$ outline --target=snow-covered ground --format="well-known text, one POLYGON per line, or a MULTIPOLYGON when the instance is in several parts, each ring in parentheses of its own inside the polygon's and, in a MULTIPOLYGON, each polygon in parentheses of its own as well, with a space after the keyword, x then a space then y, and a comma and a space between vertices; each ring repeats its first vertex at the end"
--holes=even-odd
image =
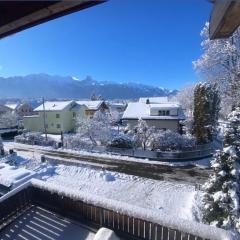
POLYGON ((160 212, 169 215, 173 215, 180 216, 185 219, 196 219, 193 215, 192 208, 194 205, 194 198, 196 193, 194 187, 189 185, 172 183, 169 182, 152 180, 114 172, 104 171, 105 170, 100 171, 96 169, 92 169, 88 167, 82 167, 58 165, 55 170, 55 174, 50 177, 47 177, 46 181, 62 187, 66 187, 72 190, 88 192, 97 196, 102 196, 109 199, 118 200, 142 207, 151 209, 155 209, 160 212))
MULTIPOLYGON (((101 157, 107 159, 111 159, 113 158, 117 160, 129 161, 138 163, 139 162, 149 164, 155 164, 173 166, 196 166, 202 168, 209 168, 210 166, 210 158, 206 158, 198 160, 178 162, 168 162, 156 161, 150 160, 146 158, 139 158, 124 156, 119 155, 115 155, 108 153, 103 153, 91 152, 82 150, 82 151, 78 150, 64 149, 60 148, 62 149, 54 149, 54 151, 64 152, 69 153, 76 154, 84 156, 101 157)), ((51 150, 54 148, 50 147, 47 147, 34 145, 30 145, 12 142, 13 141, 5 141, 3 143, 6 150, 17 148, 29 149, 44 150, 51 150)), ((30 157, 35 157, 39 154, 35 153, 35 155, 31 152, 29 152, 29 154, 25 152, 26 153, 20 153, 27 157, 32 156, 30 157)))
POLYGON ((37 172, 40 179, 48 183, 57 187, 64 187, 78 192, 79 191, 114 200, 122 201, 123 202, 148 209, 159 211, 159 213, 175 216, 184 219, 196 221, 198 211, 197 206, 199 202, 195 200, 199 196, 192 185, 182 184, 164 181, 159 181, 111 171, 102 170, 98 168, 94 168, 87 166, 73 166, 57 165, 51 166, 47 164, 42 164, 36 159, 31 159, 27 162, 24 158, 25 163, 18 162, 19 167, 28 169, 37 172))

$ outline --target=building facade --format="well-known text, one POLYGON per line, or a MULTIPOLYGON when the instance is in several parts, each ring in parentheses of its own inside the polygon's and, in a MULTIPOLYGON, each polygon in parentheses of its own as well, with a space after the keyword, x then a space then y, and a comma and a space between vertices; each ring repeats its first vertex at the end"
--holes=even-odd
POLYGON ((142 119, 146 121, 149 127, 154 127, 160 129, 166 130, 168 129, 175 132, 179 132, 181 130, 181 126, 180 121, 185 119, 183 111, 180 104, 175 102, 168 102, 164 97, 161 101, 161 98, 150 98, 142 99, 142 98, 137 102, 129 103, 123 115, 122 120, 123 124, 127 125, 131 128, 134 128, 137 124, 139 119, 142 119))
POLYGON ((46 127, 46 132, 53 134, 60 134, 61 132, 65 133, 73 131, 75 128, 76 121, 76 117, 85 117, 85 113, 86 107, 83 105, 76 104, 76 101, 62 101, 52 102, 48 101, 50 102, 45 102, 45 111, 43 105, 43 104, 38 107, 34 110, 35 115, 29 116, 25 116, 23 120, 24 128, 27 130, 35 132, 44 132, 46 127), (43 127, 45 122, 45 128, 43 127))

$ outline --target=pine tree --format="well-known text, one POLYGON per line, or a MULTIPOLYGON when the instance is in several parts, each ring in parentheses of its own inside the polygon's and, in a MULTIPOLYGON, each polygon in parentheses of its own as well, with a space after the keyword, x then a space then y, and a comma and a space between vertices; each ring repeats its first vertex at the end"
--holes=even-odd
POLYGON ((213 173, 210 177, 209 181, 204 185, 204 192, 205 190, 203 201, 204 205, 203 214, 203 221, 212 225, 226 229, 235 229, 240 232, 240 228, 239 219, 240 216, 239 211, 239 184, 238 186, 239 178, 240 144, 240 108, 236 108, 228 117, 230 125, 225 134, 224 148, 221 152, 219 149, 216 153, 212 162, 213 173))

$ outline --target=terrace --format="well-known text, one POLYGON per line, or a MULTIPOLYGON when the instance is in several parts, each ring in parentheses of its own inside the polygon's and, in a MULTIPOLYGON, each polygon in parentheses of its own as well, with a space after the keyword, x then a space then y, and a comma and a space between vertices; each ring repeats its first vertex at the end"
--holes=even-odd
POLYGON ((95 232, 101 227, 105 227, 111 229, 122 239, 127 239, 182 240, 201 240, 206 239, 217 240, 237 239, 231 233, 217 228, 184 220, 180 220, 138 207, 116 201, 98 197, 84 193, 76 193, 68 189, 61 188, 57 189, 52 186, 39 180, 28 182, 3 196, 0 200, 0 239, 67 239, 63 237, 65 236, 69 239, 94 239, 95 232))

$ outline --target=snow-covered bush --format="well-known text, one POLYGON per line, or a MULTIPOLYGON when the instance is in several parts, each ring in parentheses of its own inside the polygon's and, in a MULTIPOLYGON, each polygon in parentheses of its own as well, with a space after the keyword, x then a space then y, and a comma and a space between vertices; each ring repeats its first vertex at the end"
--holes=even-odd
POLYGON ((149 144, 149 140, 151 139, 151 137, 155 131, 155 128, 153 127, 149 127, 146 122, 142 119, 140 119, 139 118, 138 123, 130 133, 134 136, 133 137, 134 145, 137 147, 141 147, 144 151, 149 144))
POLYGON ((228 117, 230 124, 229 128, 226 130, 224 138, 225 138, 224 148, 221 152, 219 149, 216 153, 212 162, 213 173, 208 181, 204 186, 203 211, 203 221, 212 225, 226 229, 235 229, 240 233, 240 222, 239 199, 240 195, 239 188, 239 183, 240 177, 239 178, 240 145, 240 108, 235 109, 228 117))
POLYGON ((156 150, 166 151, 179 150, 186 150, 194 148, 196 145, 196 138, 191 135, 180 135, 179 133, 173 132, 170 130, 158 130, 160 131, 156 131, 151 138, 150 143, 150 145, 151 149, 156 150))
POLYGON ((0 115, 0 128, 9 128, 16 127, 18 124, 18 118, 16 114, 12 112, 8 111, 10 112, 8 112, 1 114, 0 115))
POLYGON ((56 142, 52 139, 47 139, 46 141, 45 137, 41 136, 42 133, 38 132, 28 132, 14 137, 15 142, 21 143, 34 145, 47 146, 56 146, 56 142))
POLYGON ((80 115, 77 119, 77 132, 80 137, 84 138, 89 139, 94 146, 98 145, 98 143, 105 145, 110 141, 112 140, 116 133, 116 130, 112 129, 111 126, 109 118, 107 114, 108 113, 100 112, 102 111, 98 111, 94 114, 93 118, 82 118, 80 115))
POLYGON ((189 134, 191 134, 193 129, 193 118, 188 117, 188 118, 182 121, 181 122, 181 123, 183 127, 182 129, 184 133, 189 134))
POLYGON ((122 116, 122 113, 120 113, 117 111, 110 111, 108 114, 109 123, 114 126, 115 125, 119 124, 120 121, 122 116))
POLYGON ((130 137, 126 134, 120 134, 116 136, 112 139, 112 140, 108 145, 109 147, 124 148, 132 148, 133 146, 133 142, 131 138, 132 137, 130 137))
POLYGON ((64 143, 64 147, 67 148, 76 150, 80 150, 85 149, 83 150, 91 149, 93 146, 91 142, 91 141, 88 140, 83 138, 80 134, 77 133, 77 134, 66 137, 65 136, 64 143))

